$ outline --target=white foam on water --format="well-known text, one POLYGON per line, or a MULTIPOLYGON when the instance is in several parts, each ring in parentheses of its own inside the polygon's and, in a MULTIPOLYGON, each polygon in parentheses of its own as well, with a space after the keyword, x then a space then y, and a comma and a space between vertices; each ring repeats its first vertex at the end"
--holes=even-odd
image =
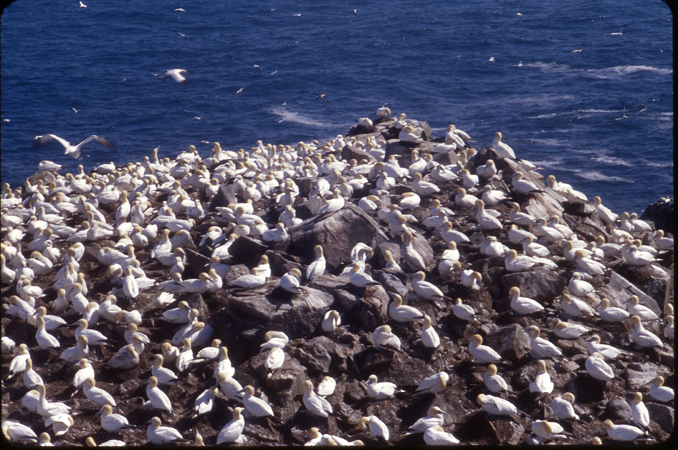
POLYGON ((578 169, 573 172, 579 177, 587 180, 596 181, 617 182, 630 183, 634 183, 634 181, 622 177, 610 176, 604 174, 598 171, 585 171, 578 169))
POLYGON ((539 139, 538 137, 533 139, 526 139, 526 141, 532 143, 546 146, 557 147, 567 146, 571 144, 568 140, 552 138, 539 139))
POLYGON ((670 75, 673 73, 672 69, 660 68, 643 65, 625 65, 621 66, 617 66, 599 69, 588 69, 587 72, 592 75, 603 78, 607 78, 611 75, 625 75, 640 72, 648 72, 663 75, 670 75))
POLYGON ((323 128, 329 128, 334 126, 332 124, 323 122, 316 120, 309 116, 300 113, 289 111, 281 107, 271 108, 270 112, 280 117, 281 117, 280 123, 284 121, 289 122, 305 125, 323 128))
POLYGON ((553 62, 547 63, 549 62, 536 61, 538 62, 532 63, 523 64, 524 67, 533 67, 538 69, 544 72, 561 72, 572 71, 572 68, 570 66, 553 62))
POLYGON ((640 158, 639 162, 648 167, 661 168, 672 168, 673 166, 673 161, 663 162, 657 162, 648 160, 644 158, 640 158))
POLYGON ((593 160, 600 163, 619 166, 630 167, 634 165, 629 162, 619 158, 602 155, 593 157, 593 160))

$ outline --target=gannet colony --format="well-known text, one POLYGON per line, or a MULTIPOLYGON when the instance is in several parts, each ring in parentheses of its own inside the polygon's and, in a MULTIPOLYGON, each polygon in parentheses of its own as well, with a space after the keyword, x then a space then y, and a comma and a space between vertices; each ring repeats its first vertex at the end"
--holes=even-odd
POLYGON ((59 174, 60 166, 44 162, 40 171, 14 192, 5 184, 2 197, 2 432, 11 442, 46 445, 288 445, 613 444, 620 441, 649 444, 666 440, 674 427, 673 237, 633 213, 613 214, 598 197, 592 199, 527 162, 497 134, 490 148, 473 149, 474 139, 451 124, 443 137, 433 138, 428 124, 380 108, 373 119, 363 118, 344 135, 325 142, 300 142, 294 146, 259 143, 249 151, 224 150, 215 142, 210 156, 202 160, 193 146, 176 157, 160 159, 158 148, 141 162, 97 166, 92 173, 59 174))

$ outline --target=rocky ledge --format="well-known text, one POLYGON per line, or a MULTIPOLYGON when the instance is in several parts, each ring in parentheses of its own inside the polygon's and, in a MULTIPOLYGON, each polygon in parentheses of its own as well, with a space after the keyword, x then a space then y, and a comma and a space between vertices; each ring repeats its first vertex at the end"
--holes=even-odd
POLYGON ((673 330, 665 323, 673 305, 673 245, 650 225, 626 214, 618 217, 565 184, 546 178, 528 162, 514 157, 498 135, 492 147, 475 151, 471 137, 451 126, 445 137, 433 138, 427 123, 386 114, 376 120, 362 119, 344 135, 325 143, 300 143, 295 147, 257 144, 250 152, 226 152, 217 143, 210 157, 202 160, 194 149, 163 161, 154 159, 105 172, 64 177, 50 172, 36 174, 21 194, 3 193, 2 421, 22 423, 61 445, 84 445, 88 436, 98 443, 117 438, 132 446, 149 442, 148 423, 155 415, 189 441, 216 445, 220 431, 244 404, 223 382, 207 412, 193 413, 199 397, 217 385, 217 360, 195 362, 181 372, 161 345, 172 339, 182 348, 180 332, 187 324, 164 321, 172 309, 208 326, 187 330, 195 354, 213 344, 225 348, 231 367, 221 366, 241 386, 253 386, 255 396, 270 404, 273 416, 255 417, 252 405, 244 405, 244 429, 225 438, 241 445, 304 445, 319 430, 323 444, 360 441, 367 445, 454 442, 436 429, 411 433, 409 428, 435 406, 443 412, 442 429, 464 444, 518 444, 533 442, 593 443, 595 436, 610 444, 604 423, 632 424, 635 393, 642 392, 649 416, 635 442, 649 443, 665 441, 674 428, 674 402, 654 399, 650 382, 661 376, 673 387, 673 330), (42 348, 28 304, 75 324, 88 308, 77 304, 79 289, 63 275, 70 270, 84 274, 79 279, 99 316, 88 327, 102 333, 109 345, 90 345, 86 356, 93 367, 97 386, 110 393, 132 428, 107 432, 96 413, 101 408, 71 384, 79 365, 62 359, 62 352, 76 343, 74 326, 53 329, 59 348, 42 348), (21 343, 29 350, 35 372, 45 381, 47 401, 69 404, 73 421, 67 433, 57 432, 25 398, 29 390, 20 372, 6 379, 21 343), (164 365, 178 376, 173 385, 160 384, 171 404, 171 413, 146 403, 155 355, 165 353, 164 365), (621 352, 607 362, 614 375, 606 380, 589 369, 591 339, 595 335, 621 352), (329 376, 337 385, 323 393, 330 407, 327 415, 303 398, 308 380, 316 390, 329 376), (109 360, 131 341, 140 352, 138 362, 119 369, 109 360), (80 268, 69 267, 60 257, 52 268, 41 269, 33 251, 57 250, 80 268), (574 419, 556 415, 554 404, 566 392, 573 394, 574 419), (517 408, 504 414, 488 413, 489 395, 507 400, 517 408), (478 338, 501 356, 496 364, 470 344, 478 338), (309 265, 317 259, 319 245, 327 267, 309 280, 309 265), (496 370, 508 388, 490 390, 485 379, 496 370), (145 346, 131 339, 130 321, 149 338, 145 346), (555 348, 554 354, 540 352, 534 329, 555 348), (610 321, 604 301, 622 309, 620 321, 610 321), (563 431, 544 432, 541 419, 562 427, 563 431), (111 297, 126 313, 108 315, 111 297), (653 333, 659 342, 639 338, 639 328, 653 333), (413 309, 395 310, 397 296, 413 309), (395 384, 376 389, 371 379, 395 384), (533 300, 517 306, 516 294, 533 300), (627 317, 641 314, 640 326, 627 317), (241 275, 255 275, 246 285, 241 275), (433 376, 429 389, 420 384, 433 376), (526 253, 542 259, 520 259, 526 253), (32 284, 19 278, 32 274, 32 284))

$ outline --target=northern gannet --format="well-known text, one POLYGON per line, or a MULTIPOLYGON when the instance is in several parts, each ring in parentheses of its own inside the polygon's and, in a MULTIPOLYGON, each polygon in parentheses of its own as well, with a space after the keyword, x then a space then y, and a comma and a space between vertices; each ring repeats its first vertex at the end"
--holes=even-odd
POLYGON ((91 141, 95 140, 107 148, 113 148, 112 144, 106 139, 96 135, 92 135, 76 145, 71 145, 68 141, 53 134, 35 136, 34 141, 34 145, 39 146, 45 145, 54 139, 60 143, 65 148, 64 154, 72 156, 74 158, 79 159, 82 146, 91 141))

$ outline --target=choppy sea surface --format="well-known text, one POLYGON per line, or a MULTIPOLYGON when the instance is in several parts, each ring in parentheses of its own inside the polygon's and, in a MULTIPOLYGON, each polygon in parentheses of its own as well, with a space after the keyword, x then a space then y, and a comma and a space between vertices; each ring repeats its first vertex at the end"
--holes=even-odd
POLYGON ((251 148, 258 141, 293 145, 300 140, 329 139, 345 132, 359 116, 375 117, 376 108, 387 104, 393 112, 428 122, 438 137, 451 122, 477 139, 477 147, 488 147, 498 130, 517 154, 592 197, 598 194, 612 210, 642 212, 647 205, 673 192, 673 69, 672 14, 665 2, 642 0, 544 0, 538 1, 480 0, 471 2, 391 0, 387 2, 340 0, 312 2, 298 0, 198 1, 143 1, 83 0, 85 8, 77 1, 17 0, 3 11, 0 24, 1 64, 1 179, 16 187, 37 170, 38 162, 47 159, 66 165, 72 173, 82 163, 86 170, 111 160, 119 164, 140 160, 160 145, 159 155, 173 157, 193 143, 204 157, 216 140, 226 149, 251 148), (34 150, 33 137, 52 132, 74 143, 96 133, 116 144, 113 152, 94 142, 84 145, 82 161, 66 156, 56 142, 34 150), (188 70, 188 86, 160 76, 174 67, 188 70), (325 93, 326 104, 316 97, 325 93))

